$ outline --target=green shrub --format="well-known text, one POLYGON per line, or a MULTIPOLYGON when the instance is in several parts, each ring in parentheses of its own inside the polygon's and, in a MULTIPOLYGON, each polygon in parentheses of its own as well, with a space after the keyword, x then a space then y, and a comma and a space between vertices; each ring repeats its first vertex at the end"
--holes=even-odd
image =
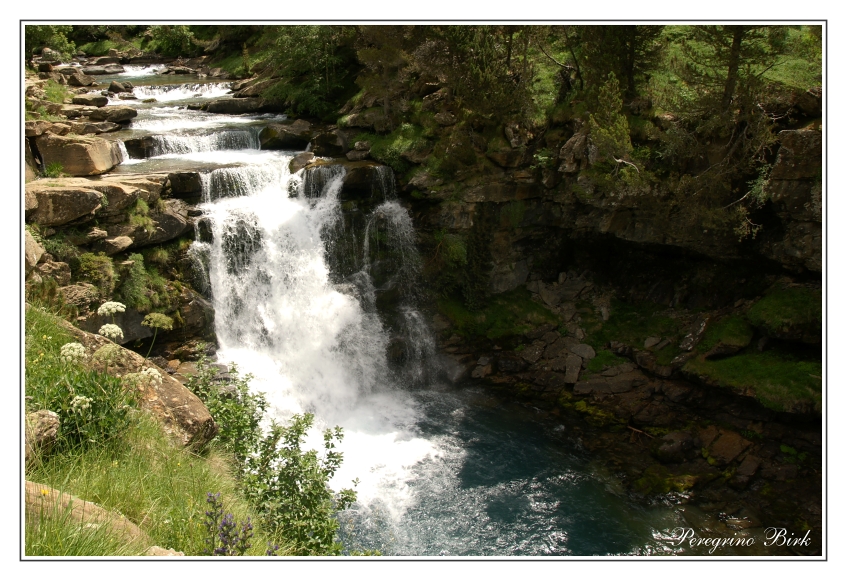
POLYGON ((63 165, 59 162, 52 162, 54 163, 47 164, 43 171, 44 177, 51 178, 57 178, 62 176, 63 172, 63 165))
POLYGON ((290 425, 286 427, 274 424, 260 442, 255 455, 248 456, 243 484, 244 493, 261 514, 264 523, 294 544, 296 555, 339 555, 344 548, 335 539, 339 525, 334 513, 350 507, 357 497, 353 489, 343 489, 336 493, 327 485, 341 464, 342 454, 334 450, 336 443, 342 439, 342 428, 324 430, 324 452, 321 456, 316 450, 305 451, 301 449, 306 433, 312 426, 313 414, 293 415, 290 425))
POLYGON ((101 252, 100 254, 86 253, 79 255, 79 267, 76 273, 77 279, 89 282, 98 288, 103 298, 110 298, 119 280, 119 276, 115 271, 112 259, 101 252))
POLYGON ((189 378, 186 384, 205 404, 218 426, 219 430, 215 438, 222 448, 232 454, 239 469, 243 469, 247 456, 256 449, 261 436, 260 422, 268 406, 263 393, 251 394, 249 388, 249 381, 253 378, 249 374, 241 377, 235 365, 230 365, 229 380, 224 384, 214 381, 218 369, 210 364, 206 358, 201 358, 197 363, 197 372, 189 378))

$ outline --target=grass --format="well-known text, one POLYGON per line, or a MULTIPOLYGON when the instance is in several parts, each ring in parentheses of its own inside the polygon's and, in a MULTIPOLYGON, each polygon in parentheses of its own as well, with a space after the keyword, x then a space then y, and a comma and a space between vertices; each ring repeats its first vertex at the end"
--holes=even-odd
MULTIPOLYGON (((246 500, 240 495, 229 456, 213 448, 201 456, 174 444, 155 419, 139 409, 129 408, 125 429, 108 431, 108 437, 96 441, 65 445, 62 440, 68 436, 63 422, 56 451, 31 463, 26 472, 27 479, 95 503, 106 509, 123 515, 149 535, 153 544, 195 555, 201 554, 206 546, 204 522, 207 492, 221 493, 226 511, 232 513, 237 522, 245 521, 251 514, 246 500)), ((120 386, 120 379, 103 374, 81 371, 59 359, 61 346, 73 340, 70 334, 60 327, 55 317, 37 307, 29 307, 26 313, 26 392, 30 410, 42 409, 46 392, 67 381, 68 376, 76 376, 75 393, 95 394, 108 380, 120 386)), ((126 555, 137 554, 147 548, 127 545, 104 530, 81 526, 70 521, 64 513, 42 515, 26 522, 26 555, 126 555)), ((264 555, 270 538, 253 518, 255 535, 250 555, 264 555)))
POLYGON ((544 323, 555 323, 559 320, 546 308, 531 300, 531 293, 522 287, 493 297, 484 308, 478 311, 469 311, 459 299, 445 298, 438 301, 439 310, 453 323, 457 334, 466 337, 485 337, 491 340, 520 335, 544 323))
POLYGON ((60 104, 64 103, 65 99, 72 97, 74 95, 64 86, 51 79, 46 82, 44 86, 45 96, 46 100, 51 102, 60 104))
POLYGON ((765 406, 776 411, 797 412, 820 412, 822 401, 822 363, 818 361, 803 360, 790 353, 777 349, 763 352, 750 350, 735 356, 717 360, 706 360, 700 357, 688 361, 683 368, 685 372, 707 377, 712 382, 738 393, 753 395, 765 406))

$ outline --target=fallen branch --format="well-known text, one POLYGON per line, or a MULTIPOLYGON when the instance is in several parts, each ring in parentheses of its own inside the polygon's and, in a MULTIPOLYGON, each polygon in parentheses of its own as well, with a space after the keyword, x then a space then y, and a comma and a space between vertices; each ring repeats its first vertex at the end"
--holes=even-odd
POLYGON ((627 426, 628 429, 636 433, 644 435, 651 438, 656 438, 650 434, 643 431, 630 426, 627 426))
POLYGON ((636 169, 636 170, 640 175, 640 171, 634 163, 626 161, 626 160, 616 158, 613 155, 612 158, 619 164, 623 163, 624 164, 628 165, 636 169))

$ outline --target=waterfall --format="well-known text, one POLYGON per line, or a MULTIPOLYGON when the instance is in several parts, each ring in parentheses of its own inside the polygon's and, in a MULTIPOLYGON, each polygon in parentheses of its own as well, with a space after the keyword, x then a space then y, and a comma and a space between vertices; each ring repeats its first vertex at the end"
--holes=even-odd
POLYGON ((230 92, 231 83, 189 83, 177 85, 160 85, 140 86, 133 88, 133 93, 137 98, 141 100, 153 98, 158 102, 178 101, 193 98, 201 98, 208 99, 222 97, 230 92))
POLYGON ((209 134, 192 135, 188 134, 171 134, 151 136, 153 143, 151 156, 158 156, 170 154, 185 154, 199 152, 205 152, 225 150, 256 150, 260 149, 259 135, 261 128, 257 127, 251 127, 240 130, 234 130, 220 131, 209 134))

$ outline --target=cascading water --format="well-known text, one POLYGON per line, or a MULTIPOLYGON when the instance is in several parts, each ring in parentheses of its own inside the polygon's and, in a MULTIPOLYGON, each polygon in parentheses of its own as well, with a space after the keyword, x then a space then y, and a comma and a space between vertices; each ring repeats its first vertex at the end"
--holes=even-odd
POLYGON ((132 122, 133 131, 168 133, 155 157, 201 168, 203 220, 209 231, 193 243, 191 251, 201 282, 194 286, 213 300, 219 362, 235 362, 242 372, 253 374, 252 389, 267 393, 270 417, 284 423, 293 413, 315 412, 317 425, 306 445, 322 449, 320 430, 337 425, 344 427, 344 460, 331 485, 338 490, 358 478, 358 502, 339 516, 341 540, 349 550, 375 549, 386 555, 564 555, 673 553, 669 531, 684 524, 672 506, 647 507, 630 502, 611 475, 587 462, 568 426, 541 423, 533 410, 493 400, 480 388, 454 389, 435 380, 436 346, 419 307, 420 258, 411 217, 396 196, 393 174, 388 167, 375 168, 369 194, 344 192, 345 168, 340 165, 322 165, 290 175, 291 153, 260 150, 252 137, 256 128, 280 116, 217 116, 200 111, 152 106, 132 122), (213 137, 209 132, 228 132, 226 137, 213 137))

